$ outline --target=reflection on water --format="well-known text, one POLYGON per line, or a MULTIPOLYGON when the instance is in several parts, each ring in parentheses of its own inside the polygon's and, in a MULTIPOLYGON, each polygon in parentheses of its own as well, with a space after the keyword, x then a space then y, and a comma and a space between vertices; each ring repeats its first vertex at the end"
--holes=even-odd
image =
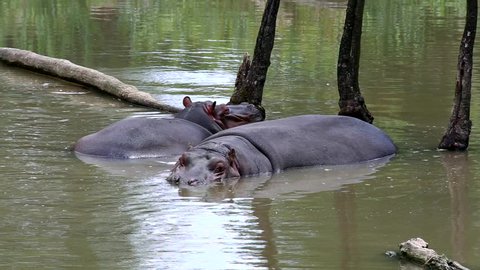
POLYGON ((135 223, 135 228, 129 234, 129 238, 139 258, 139 268, 150 267, 190 269, 192 260, 196 262, 204 269, 241 269, 272 265, 276 248, 273 239, 264 235, 269 230, 273 234, 266 207, 270 209, 277 200, 297 200, 310 194, 341 189, 346 185, 355 184, 374 178, 373 174, 389 161, 391 157, 384 158, 360 164, 294 169, 281 174, 245 178, 228 186, 197 188, 176 188, 167 184, 164 180, 174 162, 174 158, 151 160, 111 160, 78 156, 85 162, 91 164, 97 169, 119 177, 135 180, 125 185, 125 195, 127 199, 122 203, 121 210, 128 214, 135 223))
MULTIPOLYGON (((479 135, 474 126, 479 121, 478 98, 473 92, 471 113, 474 124, 469 152, 449 154, 435 150, 450 114, 459 38, 463 29, 464 3, 460 1, 369 1, 365 7, 360 84, 376 124, 390 134, 400 151, 392 160, 344 166, 295 169, 277 175, 246 178, 227 186, 201 189, 176 188, 164 180, 176 158, 128 161, 80 159, 68 150, 76 140, 123 118, 158 113, 148 109, 121 103, 109 96, 96 93, 86 88, 0 64, 0 137, 0 175, 0 268, 158 269, 396 269, 400 265, 382 256, 384 250, 397 250, 397 244, 411 237, 421 236, 438 250, 474 269, 478 268, 480 221, 479 135)), ((252 52, 264 1, 102 1, 28 1, 0 0, 0 46, 12 46, 70 60, 75 63, 97 69, 134 85, 171 105, 180 106, 183 95, 191 95, 193 100, 213 99, 226 103, 231 93, 237 69, 244 52, 252 52)), ((308 113, 335 114, 337 110, 336 57, 343 21, 345 1, 318 1, 284 0, 280 8, 276 41, 264 94, 264 103, 269 119, 308 113)), ((473 81, 474 92, 480 73, 475 65, 473 81)))
POLYGON ((261 189, 256 191, 253 197, 264 198, 272 198, 291 199, 300 198, 309 194, 340 189, 346 185, 359 183, 369 179, 373 179, 375 172, 386 164, 392 157, 390 156, 363 163, 349 165, 329 166, 322 166, 311 168, 298 169, 292 170, 273 176, 261 189))
POLYGON ((221 71, 203 71, 198 71, 191 72, 183 71, 176 71, 142 72, 136 76, 145 76, 142 78, 140 77, 144 82, 149 83, 161 84, 176 85, 183 85, 206 86, 210 86, 210 87, 219 85, 232 86, 232 81, 234 81, 235 75, 221 71))
POLYGON ((467 224, 471 215, 468 197, 468 189, 469 181, 472 177, 471 173, 469 169, 471 166, 468 155, 461 153, 447 153, 442 156, 442 164, 445 168, 446 172, 451 202, 452 213, 450 218, 452 230, 450 239, 454 252, 453 257, 457 260, 462 261, 466 260, 465 255, 467 251, 468 242, 466 238, 467 228, 467 224))
MULTIPOLYGON (((388 156, 366 162, 348 165, 324 166, 291 169, 279 174, 267 174, 238 179, 220 186, 180 187, 179 194, 183 197, 198 197, 207 202, 222 201, 237 198, 254 198, 287 199, 300 198, 308 194, 339 189, 346 185, 359 183, 374 178, 373 174, 391 160, 392 156, 388 156)), ((163 178, 169 175, 170 170, 176 161, 178 157, 167 157, 155 159, 121 160, 116 160, 92 157, 83 155, 76 155, 81 160, 113 175, 129 177, 144 177, 148 178, 155 177, 163 178)))
POLYGON ((260 255, 265 243, 260 237, 260 232, 257 228, 257 219, 251 215, 250 201, 243 202, 239 199, 234 203, 211 204, 189 199, 182 200, 177 197, 163 197, 159 200, 151 201, 143 199, 139 202, 144 207, 148 207, 148 212, 141 213, 136 209, 132 210, 130 204, 124 206, 125 210, 135 215, 135 220, 139 225, 130 236, 131 241, 137 253, 142 260, 139 264, 140 268, 149 267, 168 269, 172 268, 187 269, 192 268, 192 261, 204 269, 238 269, 253 268, 266 264, 265 259, 260 255))

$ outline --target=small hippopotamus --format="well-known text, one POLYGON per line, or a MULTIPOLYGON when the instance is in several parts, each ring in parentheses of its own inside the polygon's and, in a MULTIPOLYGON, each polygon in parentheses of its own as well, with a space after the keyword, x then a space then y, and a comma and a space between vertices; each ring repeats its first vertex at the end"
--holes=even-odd
POLYGON ((209 136, 222 130, 254 122, 262 121, 264 117, 261 111, 251 104, 244 103, 236 105, 217 104, 211 101, 199 102, 192 102, 188 96, 183 99, 185 109, 174 115, 174 118, 137 117, 127 118, 114 123, 95 133, 85 136, 78 140, 74 146, 75 153, 97 157, 122 159, 133 158, 148 158, 178 155, 185 151, 189 148, 196 145, 209 136))
POLYGON ((246 176, 257 175, 263 173, 276 173, 289 168, 319 165, 336 165, 357 163, 395 154, 396 148, 391 139, 383 131, 372 125, 358 119, 344 116, 302 115, 246 125, 222 131, 211 136, 203 142, 181 155, 167 180, 173 184, 186 185, 195 185, 215 183, 223 183, 225 179, 246 176))

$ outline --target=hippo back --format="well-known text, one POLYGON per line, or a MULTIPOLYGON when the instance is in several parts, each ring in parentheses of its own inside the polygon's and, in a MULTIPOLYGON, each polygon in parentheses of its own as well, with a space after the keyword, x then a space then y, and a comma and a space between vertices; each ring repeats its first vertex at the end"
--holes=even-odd
POLYGON ((74 151, 81 154, 100 157, 117 158, 143 158, 165 156, 176 155, 185 151, 190 147, 198 144, 212 133, 200 126, 189 121, 177 118, 172 119, 143 117, 134 117, 121 120, 95 133, 83 137, 74 145, 74 151))
POLYGON ((335 165, 355 163, 374 159, 394 154, 397 149, 389 137, 383 131, 372 125, 352 117, 340 116, 312 115, 303 115, 274 120, 260 122, 225 130, 211 136, 206 140, 226 136, 239 136, 245 138, 270 159, 274 172, 289 168, 296 167, 319 165, 335 165))

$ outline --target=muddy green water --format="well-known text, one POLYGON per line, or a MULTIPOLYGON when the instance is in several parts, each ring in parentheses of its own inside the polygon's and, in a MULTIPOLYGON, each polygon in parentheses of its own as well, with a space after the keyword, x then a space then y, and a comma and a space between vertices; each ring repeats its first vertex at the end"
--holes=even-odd
MULTIPOLYGON (((269 178, 247 178, 233 188, 199 189, 177 189, 164 181, 174 159, 123 162, 80 160, 68 150, 77 139, 125 117, 159 113, 147 109, 131 106, 81 87, 0 64, 0 217, 0 269, 400 269, 402 265, 382 254, 387 250, 396 250, 398 243, 419 235, 430 242, 431 247, 474 269, 480 268, 480 159, 479 64, 474 65, 472 112, 473 127, 470 150, 465 153, 438 152, 436 147, 447 123, 452 103, 459 40, 463 30, 464 2, 455 0, 399 1, 371 0, 365 6, 360 85, 376 124, 390 134, 399 148, 399 154, 391 160, 358 165, 294 170, 269 178)), ((244 52, 252 52, 265 1, 231 0, 152 1, 136 0, 87 0, 83 1, 3 0, 0 4, 0 46, 17 47, 68 60, 105 72, 152 94, 160 100, 179 107, 182 96, 189 95, 195 100, 213 99, 223 102, 231 95, 237 68, 244 52)), ((283 0, 278 18, 278 31, 264 95, 264 104, 270 119, 306 113, 333 114, 337 113, 336 62, 344 15, 345 1, 283 0)))

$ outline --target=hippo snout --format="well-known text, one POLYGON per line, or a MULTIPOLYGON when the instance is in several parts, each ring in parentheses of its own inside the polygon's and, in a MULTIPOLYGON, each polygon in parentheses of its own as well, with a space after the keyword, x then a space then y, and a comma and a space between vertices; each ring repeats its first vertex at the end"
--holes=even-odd
POLYGON ((177 176, 171 175, 166 178, 166 179, 169 183, 173 184, 178 185, 180 181, 180 178, 177 176))
POLYGON ((196 177, 187 178, 179 175, 175 175, 173 174, 166 178, 166 180, 170 183, 176 185, 180 185, 197 186, 203 183, 201 180, 196 177))
POLYGON ((207 185, 213 184, 214 185, 224 184, 224 180, 231 177, 239 177, 240 175, 235 166, 231 166, 236 164, 235 157, 235 153, 233 149, 222 149, 222 144, 216 144, 211 147, 213 148, 208 147, 186 152, 181 155, 178 160, 167 179, 171 183, 177 185, 186 185, 190 186, 207 185))
POLYGON ((171 178, 167 178, 167 181, 171 183, 171 184, 178 185, 182 185, 184 184, 190 186, 197 186, 201 184, 203 182, 198 179, 182 179, 179 177, 173 177, 171 178))
POLYGON ((190 186, 196 186, 201 182, 197 179, 189 179, 191 180, 187 180, 187 184, 190 186))

